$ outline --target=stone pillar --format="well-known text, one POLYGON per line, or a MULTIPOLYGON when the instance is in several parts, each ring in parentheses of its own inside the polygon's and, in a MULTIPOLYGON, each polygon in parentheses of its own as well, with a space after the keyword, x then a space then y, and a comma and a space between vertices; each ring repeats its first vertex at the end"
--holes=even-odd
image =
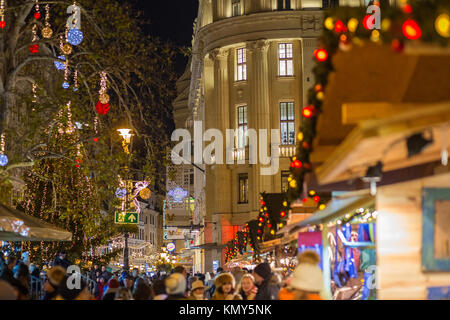
MULTIPOLYGON (((268 133, 267 149, 270 156, 270 104, 268 56, 268 51, 270 43, 268 40, 259 40, 247 43, 247 48, 249 67, 249 80, 251 88, 251 100, 248 109, 249 128, 253 128, 257 130, 258 134, 260 129, 266 129, 268 133)), ((258 157, 258 165, 253 167, 254 187, 250 187, 250 190, 256 190, 250 199, 255 207, 258 202, 259 197, 259 193, 264 191, 271 192, 271 176, 261 176, 260 171, 260 162, 258 157)), ((261 145, 258 143, 258 155, 261 145)))

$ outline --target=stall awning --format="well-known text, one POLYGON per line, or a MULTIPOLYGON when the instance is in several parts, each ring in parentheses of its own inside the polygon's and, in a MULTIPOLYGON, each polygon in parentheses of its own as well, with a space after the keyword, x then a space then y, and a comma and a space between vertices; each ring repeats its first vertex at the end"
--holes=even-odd
POLYGON ((293 233, 304 227, 317 225, 329 222, 331 220, 338 217, 361 208, 366 208, 375 206, 375 198, 368 193, 368 192, 363 194, 353 193, 340 196, 334 198, 330 201, 325 209, 319 212, 307 219, 296 224, 291 227, 289 232, 293 233))
POLYGON ((5 241, 72 241, 72 234, 65 230, 56 227, 52 225, 18 210, 10 208, 0 203, 0 240, 5 241))

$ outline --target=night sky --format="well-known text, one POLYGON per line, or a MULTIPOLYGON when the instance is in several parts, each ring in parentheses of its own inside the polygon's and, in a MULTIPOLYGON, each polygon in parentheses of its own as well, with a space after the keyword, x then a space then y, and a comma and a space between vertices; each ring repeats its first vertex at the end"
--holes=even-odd
MULTIPOLYGON (((190 47, 192 38, 193 24, 198 12, 198 0, 128 0, 138 9, 143 10, 146 17, 150 23, 149 29, 147 31, 150 35, 157 36, 163 40, 167 40, 179 46, 185 46, 190 47)), ((187 58, 180 56, 177 60, 177 72, 181 75, 186 66, 187 58)))

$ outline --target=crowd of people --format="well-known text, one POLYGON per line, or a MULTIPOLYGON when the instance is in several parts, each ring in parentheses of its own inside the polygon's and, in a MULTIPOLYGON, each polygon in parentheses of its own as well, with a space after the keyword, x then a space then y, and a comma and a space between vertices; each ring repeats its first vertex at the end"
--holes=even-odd
MULTIPOLYGON (((80 285, 74 288, 70 284, 70 276, 66 270, 70 263, 67 259, 65 253, 61 253, 47 272, 47 279, 43 285, 43 300, 321 300, 320 295, 323 283, 322 272, 319 266, 320 257, 314 252, 308 251, 300 255, 298 265, 290 278, 282 279, 280 275, 273 271, 268 263, 260 263, 251 271, 244 268, 235 268, 229 272, 225 272, 222 268, 218 268, 216 273, 208 272, 204 274, 191 274, 182 266, 175 267, 169 274, 159 272, 150 276, 146 273, 140 274, 136 268, 130 272, 112 273, 104 266, 94 265, 88 275, 91 281, 91 287, 84 279, 79 281, 80 285)), ((0 299, 7 300, 23 300, 30 299, 30 269, 28 265, 10 256, 7 261, 2 261, 0 273, 0 299)))

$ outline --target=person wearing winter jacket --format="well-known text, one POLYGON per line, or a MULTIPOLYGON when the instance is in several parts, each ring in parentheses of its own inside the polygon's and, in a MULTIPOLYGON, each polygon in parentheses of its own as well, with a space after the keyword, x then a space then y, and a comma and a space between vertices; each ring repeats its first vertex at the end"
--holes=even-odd
POLYGON ((316 252, 312 251, 304 251, 299 257, 299 263, 295 270, 287 288, 283 290, 289 290, 293 296, 293 300, 322 300, 320 293, 323 289, 323 279, 322 272, 319 266, 320 258, 316 252))
POLYGON ((257 287, 255 285, 255 281, 254 277, 250 274, 244 274, 241 279, 240 286, 239 294, 242 296, 243 300, 254 300, 258 291, 257 287))
POLYGON ((267 263, 260 263, 254 270, 253 275, 255 279, 255 282, 258 288, 258 292, 255 297, 255 300, 278 300, 278 297, 280 289, 280 282, 278 276, 272 273, 270 265, 267 263))
POLYGON ((188 300, 207 300, 205 296, 205 287, 203 281, 199 280, 196 281, 192 283, 191 294, 188 300))
POLYGON ((215 284, 216 289, 214 294, 211 300, 243 300, 241 296, 237 291, 235 287, 235 280, 233 276, 229 273, 223 273, 216 277, 215 284))

